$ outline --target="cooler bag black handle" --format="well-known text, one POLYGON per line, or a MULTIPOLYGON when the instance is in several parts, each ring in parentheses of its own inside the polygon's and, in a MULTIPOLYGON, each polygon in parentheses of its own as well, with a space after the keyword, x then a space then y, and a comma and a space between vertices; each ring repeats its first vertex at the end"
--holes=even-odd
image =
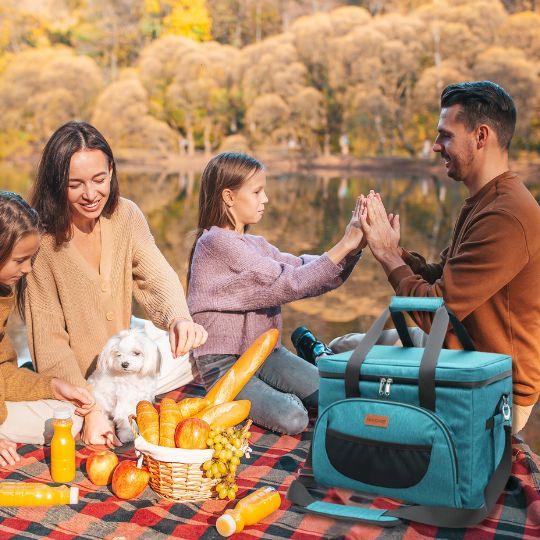
POLYGON ((443 298, 439 297, 410 297, 392 296, 389 308, 396 329, 404 347, 413 347, 413 345, 403 313, 403 312, 422 311, 430 311, 434 312, 441 307, 445 306, 454 330, 458 339, 465 350, 476 350, 465 328, 449 307, 444 304, 443 298))
MULTIPOLYGON (((363 339, 354 351, 350 358, 345 371, 345 392, 347 398, 360 397, 359 385, 361 366, 369 352, 379 339, 384 329, 385 324, 391 313, 399 313, 403 319, 402 311, 435 311, 435 314, 420 365, 419 376, 419 399, 421 407, 435 411, 435 371, 440 353, 444 342, 450 320, 452 320, 453 325, 460 340, 463 338, 462 344, 466 350, 474 350, 472 343, 464 327, 455 316, 446 307, 442 298, 392 297, 391 304, 374 323, 370 328, 363 339)), ((408 330, 406 335, 410 341, 408 330)))

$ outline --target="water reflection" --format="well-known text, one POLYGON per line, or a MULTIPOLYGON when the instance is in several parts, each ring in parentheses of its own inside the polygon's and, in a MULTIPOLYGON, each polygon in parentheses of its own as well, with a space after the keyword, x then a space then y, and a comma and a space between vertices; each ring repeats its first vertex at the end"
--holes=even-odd
MULTIPOLYGON (((263 221, 250 231, 262 235, 282 250, 297 254, 323 252, 339 239, 349 219, 356 197, 373 189, 382 193, 388 212, 400 213, 402 245, 420 252, 428 259, 434 260, 446 245, 466 193, 463 187, 445 178, 400 175, 398 171, 388 171, 377 175, 339 176, 330 173, 315 175, 270 175, 268 181, 269 202, 263 221)), ((159 246, 184 282, 187 271, 187 263, 197 219, 198 192, 200 174, 194 171, 155 172, 121 166, 119 177, 122 195, 134 200, 146 215, 159 246)), ((307 326, 323 340, 352 331, 365 331, 387 304, 393 291, 379 265, 367 249, 359 264, 345 285, 323 297, 298 301, 284 307, 284 343, 291 347, 289 336, 293 329, 302 324, 307 326)), ((3 188, 27 194, 30 184, 31 172, 0 167, 3 188)), ((538 410, 523 436, 534 450, 540 453, 540 414, 538 410)), ((540 185, 527 186, 540 202, 540 185)))

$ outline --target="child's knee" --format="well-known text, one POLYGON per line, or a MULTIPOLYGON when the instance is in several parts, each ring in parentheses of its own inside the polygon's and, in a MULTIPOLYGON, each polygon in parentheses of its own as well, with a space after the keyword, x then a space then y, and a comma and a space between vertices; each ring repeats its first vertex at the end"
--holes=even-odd
POLYGON ((302 432, 306 429, 308 425, 309 419, 307 411, 303 408, 296 408, 292 410, 286 415, 281 419, 282 423, 282 433, 288 435, 295 435, 302 432))

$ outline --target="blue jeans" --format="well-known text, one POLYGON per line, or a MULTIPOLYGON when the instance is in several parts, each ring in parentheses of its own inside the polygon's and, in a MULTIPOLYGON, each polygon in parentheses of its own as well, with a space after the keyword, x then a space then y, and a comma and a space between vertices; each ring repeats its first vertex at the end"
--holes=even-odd
MULTIPOLYGON (((308 424, 308 409, 316 410, 318 401, 319 378, 318 369, 281 346, 271 353, 261 367, 241 391, 236 399, 247 399, 251 401, 250 417, 256 425, 283 434, 294 435, 304 431, 308 424)), ((228 355, 204 355, 195 360, 206 391, 237 361, 238 356, 228 355)))

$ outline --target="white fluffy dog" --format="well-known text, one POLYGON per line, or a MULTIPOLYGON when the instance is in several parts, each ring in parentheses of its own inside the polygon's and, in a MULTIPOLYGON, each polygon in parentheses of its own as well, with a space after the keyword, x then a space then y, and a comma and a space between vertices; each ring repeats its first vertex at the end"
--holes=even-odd
POLYGON ((161 355, 155 342, 142 330, 125 330, 109 339, 105 345, 98 359, 96 369, 87 380, 93 387, 96 402, 114 423, 117 436, 123 444, 133 440, 133 434, 130 428, 128 417, 132 414, 136 414, 136 405, 141 400, 154 401, 161 364, 161 355))

